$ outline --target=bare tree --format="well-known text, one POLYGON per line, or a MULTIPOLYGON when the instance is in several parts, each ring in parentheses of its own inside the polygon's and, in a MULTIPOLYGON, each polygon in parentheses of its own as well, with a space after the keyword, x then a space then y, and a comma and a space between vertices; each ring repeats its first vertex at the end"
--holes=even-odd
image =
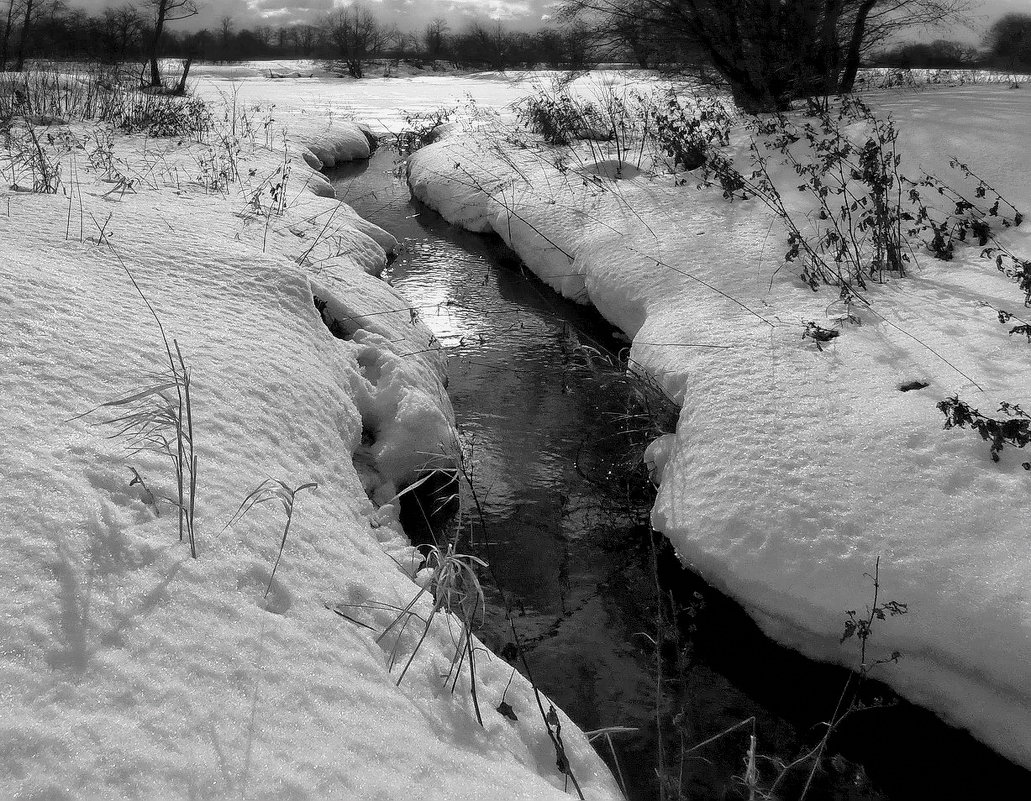
POLYGON ((299 25, 294 28, 294 37, 298 48, 303 56, 308 57, 314 53, 320 41, 320 32, 314 25, 299 25))
POLYGON ((445 19, 438 17, 432 20, 427 25, 423 33, 423 43, 425 47, 427 57, 433 61, 443 56, 446 48, 446 39, 449 28, 448 24, 445 19))
POLYGON ((465 60, 478 62, 496 70, 503 71, 508 66, 514 43, 512 37, 498 21, 489 26, 481 21, 472 21, 459 38, 456 49, 460 49, 465 60))
POLYGON ((255 40, 265 47, 272 47, 278 33, 269 26, 264 25, 254 28, 252 32, 255 40))
POLYGON ((575 22, 565 27, 545 27, 537 31, 528 43, 523 55, 529 60, 534 60, 556 68, 564 68, 576 70, 585 68, 589 62, 588 56, 593 51, 597 52, 597 41, 591 30, 581 22, 575 22))
MULTIPOLYGON (((591 36, 595 47, 605 59, 621 59, 628 56, 640 67, 645 68, 653 66, 664 57, 668 57, 675 49, 670 46, 671 31, 658 24, 649 6, 649 0, 624 0, 617 9, 614 3, 611 12, 594 14, 591 36)), ((579 12, 592 6, 601 4, 571 3, 566 8, 566 14, 576 20, 579 12)))
POLYGON ((572 69, 583 69, 589 65, 591 52, 592 38, 590 29, 584 24, 575 21, 568 25, 562 33, 562 38, 564 53, 564 64, 572 69))
POLYGON ((567 0, 566 13, 604 24, 628 38, 635 31, 649 31, 668 47, 691 46, 697 48, 727 83, 739 106, 753 112, 785 109, 791 99, 806 95, 851 92, 863 53, 873 44, 905 26, 934 23, 961 14, 969 0, 567 0))
POLYGON ((18 0, 9 0, 6 12, 6 18, 2 34, 0 37, 0 71, 6 70, 7 62, 9 55, 9 46, 15 18, 22 11, 21 6, 18 0))
POLYGON ((148 0, 149 4, 153 7, 155 15, 154 22, 154 31, 150 51, 150 85, 154 87, 161 87, 161 79, 158 61, 158 51, 165 23, 180 20, 194 15, 199 11, 195 0, 148 0))
POLYGON ((21 15, 21 27, 15 59, 14 71, 21 72, 24 68, 30 42, 32 42, 37 22, 41 20, 54 21, 64 10, 63 0, 22 0, 20 7, 21 15))
POLYGON ((22 21, 18 47, 15 62, 14 71, 19 72, 23 71, 26 52, 26 46, 31 37, 32 22, 34 21, 33 12, 35 5, 35 0, 24 0, 22 21))
POLYGON ((326 29, 329 39, 340 57, 345 63, 350 77, 363 78, 363 63, 381 51, 386 42, 386 33, 372 12, 363 6, 354 5, 333 12, 327 19, 326 29))
POLYGON ((1031 14, 1011 13, 1003 16, 990 27, 985 38, 985 43, 992 57, 1000 64, 1014 70, 1022 68, 1031 68, 1031 14))
POLYGON ((106 56, 114 62, 122 61, 130 50, 137 46, 144 29, 144 21, 138 10, 134 6, 128 4, 115 8, 106 8, 103 12, 102 36, 105 43, 106 56))
POLYGON ((402 59, 407 57, 411 48, 417 45, 417 40, 411 33, 401 30, 396 24, 389 27, 386 31, 384 38, 389 45, 394 57, 402 59))
POLYGON ((948 21, 966 21, 966 15, 971 7, 972 0, 847 0, 840 25, 848 39, 848 46, 836 89, 840 93, 852 92, 862 58, 874 48, 893 38, 904 28, 919 27, 929 27, 948 21))
POLYGON ((219 61, 231 61, 230 54, 233 33, 234 23, 231 15, 225 15, 220 18, 219 25, 219 61))

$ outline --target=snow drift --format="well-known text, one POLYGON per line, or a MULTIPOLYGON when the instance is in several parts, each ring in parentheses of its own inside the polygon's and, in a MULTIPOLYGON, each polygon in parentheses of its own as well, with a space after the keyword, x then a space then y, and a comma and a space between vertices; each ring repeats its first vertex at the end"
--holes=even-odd
MULTIPOLYGON (((986 445, 971 431, 944 431, 936 402, 956 392, 989 414, 1003 401, 1026 402, 1031 392, 1026 344, 997 322, 995 308, 1020 310, 1022 293, 972 248, 949 264, 922 258, 909 277, 870 287, 857 325, 829 291, 812 293, 781 260, 777 224, 757 201, 729 204, 714 190, 674 185, 670 178, 641 175, 616 182, 591 179, 583 169, 556 168, 554 152, 538 145, 514 146, 526 133, 512 137, 473 130, 421 149, 410 160, 409 179, 413 194, 459 225, 497 232, 544 281, 566 296, 592 304, 634 339, 631 354, 683 404, 674 445, 664 440, 648 453, 662 480, 652 522, 671 539, 683 561, 744 605, 771 636, 816 658, 857 665, 855 641, 840 644, 845 612, 871 603, 874 562, 880 557, 881 598, 909 603, 909 615, 876 624, 870 659, 901 651, 901 661, 878 668, 874 676, 1031 768, 1031 681, 1031 565, 1024 536, 1031 505, 1023 456, 1009 449, 993 464, 986 445), (801 336, 805 320, 840 329, 840 337, 821 347, 801 336), (928 387, 903 393, 900 386, 917 379, 928 387)), ((1031 165, 1019 133, 1031 122, 1031 101, 1003 88, 966 88, 919 95, 882 95, 875 100, 896 115, 907 166, 942 173, 954 151, 1023 209, 1031 205, 1026 181, 1031 165)), ((1010 231, 1007 242, 1019 253, 1031 253, 1031 236, 1010 231)))
MULTIPOLYGON (((420 590, 420 560, 397 523, 396 491, 454 449, 453 415, 442 387, 443 360, 403 299, 375 278, 396 241, 323 193, 299 145, 325 162, 361 152, 361 129, 337 125, 336 131, 283 151, 246 150, 240 185, 214 192, 196 177, 202 145, 116 137, 111 163, 152 177, 112 193, 109 179, 80 168, 71 203, 60 195, 10 194, 0 226, 0 383, 4 428, 3 460, 0 667, 4 712, 0 725, 0 796, 32 798, 363 798, 564 798, 563 781, 531 687, 506 662, 486 652, 477 658, 477 687, 485 725, 476 724, 466 669, 454 690, 441 684, 455 650, 454 633, 439 615, 402 682, 388 664, 395 649, 405 658, 415 650, 421 623, 379 636, 420 590), (153 383, 165 357, 159 330, 126 272, 131 271, 191 369, 198 463, 196 561, 177 537, 174 512, 162 499, 176 493, 167 458, 129 451, 98 413, 75 416, 153 383), (297 496, 286 544, 282 507, 261 506, 226 528, 247 494, 268 477, 318 488, 297 496), (290 166, 287 207, 274 214, 266 192, 290 166), (519 717, 514 722, 494 710, 504 699, 519 717), (281 544, 284 552, 273 582, 269 578, 281 544)), ((590 798, 619 798, 612 778, 583 735, 563 716, 563 739, 576 776, 590 798)), ((425 594, 413 609, 425 619, 432 603, 425 594)))

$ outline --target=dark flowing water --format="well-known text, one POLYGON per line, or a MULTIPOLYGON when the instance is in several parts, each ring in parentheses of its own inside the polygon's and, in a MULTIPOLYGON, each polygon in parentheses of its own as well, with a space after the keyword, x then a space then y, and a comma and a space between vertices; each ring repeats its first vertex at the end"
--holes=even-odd
MULTIPOLYGON (((498 237, 473 234, 453 226, 410 197, 404 182, 395 177, 396 154, 383 148, 373 158, 330 173, 338 196, 403 242, 403 251, 384 275, 410 302, 449 353, 449 387, 484 521, 472 520, 462 548, 489 560, 490 610, 479 636, 496 652, 513 656, 517 639, 536 684, 587 731, 617 726, 629 729, 595 741, 600 754, 622 775, 630 800, 660 798, 660 740, 666 798, 716 799, 749 797, 742 780, 750 734, 756 734, 760 782, 767 788, 780 769, 818 740, 848 678, 845 671, 811 662, 765 638, 741 609, 683 568, 661 539, 655 543, 639 518, 642 506, 618 496, 621 440, 616 437, 625 386, 592 350, 618 352, 622 343, 607 324, 592 311, 564 301, 527 274, 498 237), (750 718, 755 720, 695 751, 691 748, 750 718)), ((1031 775, 871 682, 864 697, 889 704, 853 715, 832 739, 807 798, 892 799, 1003 797, 1031 797, 1031 775)), ((798 798, 809 766, 790 773, 777 796, 798 798)))

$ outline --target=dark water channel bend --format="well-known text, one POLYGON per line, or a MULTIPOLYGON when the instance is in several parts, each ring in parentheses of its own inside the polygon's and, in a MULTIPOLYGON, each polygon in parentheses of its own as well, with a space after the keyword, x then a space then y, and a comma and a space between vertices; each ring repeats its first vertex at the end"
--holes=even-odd
MULTIPOLYGON (((488 560, 499 583, 490 588, 491 607, 480 638, 499 654, 513 641, 505 614, 504 593, 536 683, 586 731, 615 726, 639 729, 612 738, 630 800, 659 798, 657 719, 662 728, 668 786, 664 797, 700 799, 748 798, 741 778, 751 725, 681 759, 684 750, 754 715, 761 778, 767 787, 777 772, 776 759, 789 762, 817 739, 847 679, 843 670, 813 663, 765 638, 741 609, 681 566, 668 547, 660 546, 655 557, 647 527, 613 510, 623 505, 598 478, 614 461, 611 417, 620 410, 611 369, 585 368, 584 347, 618 351, 622 344, 609 325, 591 310, 566 302, 528 275, 499 238, 465 232, 411 198, 403 181, 395 177, 396 153, 383 147, 371 158, 330 172, 338 197, 403 242, 403 250, 384 275, 410 302, 449 353, 449 388, 477 493, 484 507, 489 546, 476 534, 462 547, 488 560), (656 715, 656 641, 660 605, 664 611, 663 698, 656 715)), ((832 740, 808 799, 1031 798, 1031 776, 928 714, 894 698, 884 687, 871 686, 870 695, 890 699, 892 705, 855 714, 832 740)), ((802 769, 778 797, 797 798, 807 771, 802 769)), ((614 767, 609 747, 598 740, 598 751, 614 767)))

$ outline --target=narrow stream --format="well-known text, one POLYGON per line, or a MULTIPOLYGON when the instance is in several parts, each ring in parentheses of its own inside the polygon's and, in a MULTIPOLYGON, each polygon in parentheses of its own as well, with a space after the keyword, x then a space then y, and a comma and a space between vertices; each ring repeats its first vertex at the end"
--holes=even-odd
MULTIPOLYGON (((846 682, 846 671, 813 663, 767 640, 738 606, 683 569, 663 541, 654 546, 640 515, 622 513, 625 498, 613 497, 612 467, 625 460, 611 434, 622 405, 620 374, 594 352, 617 353, 624 343, 599 314, 561 299, 530 276, 497 237, 466 233, 410 197, 404 182, 395 176, 396 153, 383 147, 371 158, 330 172, 338 197, 401 240, 405 248, 383 276, 409 300, 449 353, 449 387, 487 536, 476 520, 461 547, 491 562, 490 608, 480 637, 495 653, 513 653, 513 625, 536 684, 587 731, 616 726, 637 730, 612 734, 615 754, 603 737, 595 742, 599 752, 623 778, 630 801, 659 798, 658 760, 661 725, 668 799, 749 798, 742 780, 750 734, 757 734, 761 783, 767 788, 779 771, 775 759, 788 763, 818 738, 846 682), (656 641, 662 642, 663 700, 656 704, 656 641), (752 717, 756 720, 696 751, 688 749, 752 717), (656 614, 661 607, 666 625, 659 631, 656 614)), ((893 799, 995 797, 994 788, 1007 788, 1007 797, 1031 797, 1031 774, 998 757, 973 740, 871 683, 868 696, 889 699, 890 705, 858 713, 834 737, 807 797, 811 799, 893 799)), ((808 768, 790 774, 778 797, 798 798, 808 768)))

